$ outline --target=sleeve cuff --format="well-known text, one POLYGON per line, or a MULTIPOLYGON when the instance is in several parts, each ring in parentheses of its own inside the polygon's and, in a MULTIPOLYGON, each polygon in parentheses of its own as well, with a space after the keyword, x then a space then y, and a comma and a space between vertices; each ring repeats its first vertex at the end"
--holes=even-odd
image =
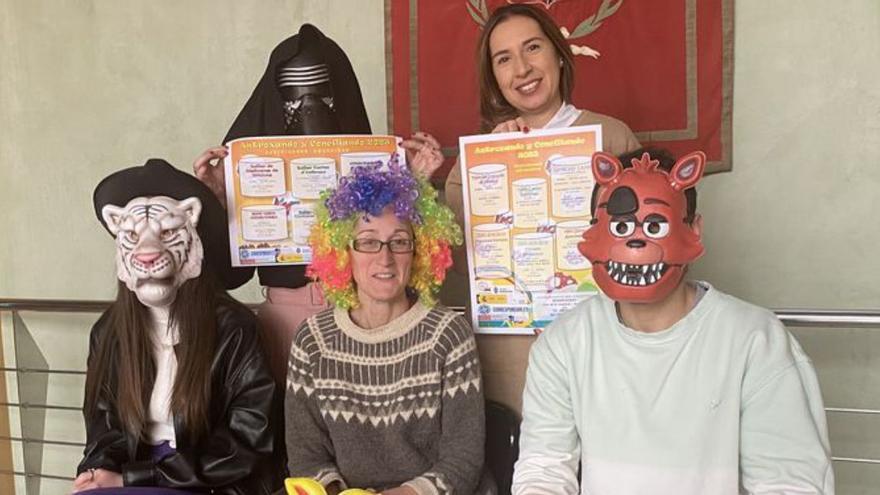
POLYGON ((139 461, 125 464, 122 468, 123 486, 155 486, 155 464, 151 461, 139 461))
POLYGON ((348 488, 340 473, 336 470, 326 469, 321 471, 315 476, 315 480, 326 488, 334 482, 338 483, 340 489, 343 490, 348 488))
POLYGON ((412 489, 419 495, 439 495, 439 492, 436 486, 428 479, 422 476, 420 476, 403 483, 403 485, 412 489))

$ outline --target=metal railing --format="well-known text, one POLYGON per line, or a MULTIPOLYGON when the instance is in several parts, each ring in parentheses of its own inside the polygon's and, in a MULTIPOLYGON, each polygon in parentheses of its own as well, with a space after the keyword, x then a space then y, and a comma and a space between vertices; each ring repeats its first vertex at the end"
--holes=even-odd
MULTIPOLYGON (((85 375, 83 370, 51 369, 34 342, 18 313, 22 312, 81 313, 97 313, 107 309, 112 301, 21 299, 0 299, 0 312, 10 312, 13 317, 13 330, 15 334, 16 366, 0 368, 1 372, 13 372, 18 375, 20 398, 23 387, 30 385, 23 382, 22 377, 33 376, 43 376, 52 374, 85 375), (36 354, 37 365, 30 363, 21 366, 20 354, 22 350, 19 345, 20 338, 25 341, 21 347, 27 348, 27 352, 36 354)), ((81 406, 45 404, 46 392, 45 383, 41 388, 42 401, 21 400, 17 402, 0 402, 0 407, 18 408, 24 410, 44 411, 27 426, 22 414, 22 436, 0 436, 0 441, 18 442, 27 447, 38 447, 41 453, 25 452, 25 471, 0 470, 0 475, 12 475, 25 477, 28 483, 27 494, 39 492, 39 479, 72 480, 71 477, 34 472, 29 467, 40 464, 42 446, 51 445, 83 447, 84 443, 47 439, 43 438, 43 425, 32 424, 43 421, 46 410, 74 411, 81 412, 81 406)), ((872 328, 880 330, 880 310, 822 310, 778 309, 773 311, 785 325, 791 327, 860 328, 872 328)), ((880 409, 870 409, 847 407, 825 407, 826 412, 832 414, 880 415, 880 409)), ((832 457, 833 461, 864 464, 880 464, 880 459, 852 457, 832 457)), ((454 305, 451 309, 464 313, 467 308, 454 305)), ((257 305, 249 304, 250 309, 256 309, 257 305)))

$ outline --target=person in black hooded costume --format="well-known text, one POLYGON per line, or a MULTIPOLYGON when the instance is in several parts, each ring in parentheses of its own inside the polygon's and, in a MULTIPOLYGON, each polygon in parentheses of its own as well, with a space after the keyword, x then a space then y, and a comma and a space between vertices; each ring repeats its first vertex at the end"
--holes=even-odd
MULTIPOLYGON (((268 65, 258 84, 224 138, 222 143, 244 137, 315 134, 370 134, 371 130, 358 83, 350 62, 341 48, 312 25, 304 24, 297 34, 281 42, 271 53, 268 65)), ((327 307, 320 289, 309 281, 303 265, 257 267, 260 284, 267 288, 265 301, 258 312, 268 335, 267 346, 271 368, 280 384, 286 375, 287 354, 293 332, 305 318, 327 307)), ((194 161, 194 173, 225 203, 225 186, 222 163, 216 164, 229 153, 225 145, 208 149, 194 161)), ((233 268, 230 264, 226 277, 231 283, 230 289, 242 285, 252 277, 255 267, 233 268)))
MULTIPOLYGON (((224 138, 223 143, 244 137, 291 135, 346 134, 370 134, 371 130, 357 79, 347 56, 337 44, 312 25, 304 23, 297 34, 281 42, 271 53, 268 65, 256 88, 224 138)), ((309 281, 302 265, 286 266, 269 266, 256 268, 261 285, 266 287, 266 300, 261 306, 258 313, 266 333, 266 347, 272 371, 279 383, 285 383, 288 353, 295 329, 308 317, 328 307, 319 286, 309 281)), ((428 176, 441 165, 443 159, 439 142, 429 135, 419 132, 401 143, 414 170, 428 176)), ((225 145, 207 149, 193 162, 194 174, 206 184, 225 206, 225 190, 224 169, 220 161, 229 153, 225 145)), ((224 276, 229 290, 245 284, 253 275, 255 268, 230 268, 224 276)))

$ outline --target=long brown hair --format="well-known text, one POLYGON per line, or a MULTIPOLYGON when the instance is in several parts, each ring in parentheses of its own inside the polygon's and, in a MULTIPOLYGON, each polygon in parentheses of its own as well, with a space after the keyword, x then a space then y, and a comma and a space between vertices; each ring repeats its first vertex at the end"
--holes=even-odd
POLYGON ((477 60, 480 95, 481 128, 483 132, 491 131, 498 123, 518 117, 518 112, 503 96, 494 75, 489 44, 490 37, 495 28, 504 21, 515 16, 531 18, 537 22, 545 36, 550 40, 562 62, 560 78, 560 94, 563 102, 570 102, 574 83, 574 73, 573 56, 567 43, 553 19, 544 11, 527 4, 509 4, 494 10, 484 25, 478 46, 477 60))
MULTIPOLYGON (((92 352, 88 365, 85 396, 85 410, 87 415, 94 414, 101 399, 113 402, 121 422, 127 432, 139 439, 144 437, 151 386, 156 372, 153 359, 148 310, 123 283, 119 282, 116 299, 108 310, 105 327, 92 352)), ((216 347, 216 311, 219 298, 216 282, 210 272, 203 270, 202 275, 181 285, 171 308, 169 325, 177 325, 180 339, 174 350, 179 364, 171 397, 170 410, 183 424, 193 442, 207 431, 210 406, 210 370, 216 347)))

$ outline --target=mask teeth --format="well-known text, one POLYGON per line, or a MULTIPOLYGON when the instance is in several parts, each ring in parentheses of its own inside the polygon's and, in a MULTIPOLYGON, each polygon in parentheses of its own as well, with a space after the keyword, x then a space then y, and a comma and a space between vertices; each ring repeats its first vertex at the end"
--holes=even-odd
POLYGON ((668 267, 665 263, 661 262, 653 264, 631 264, 609 260, 605 265, 606 271, 613 280, 618 283, 629 286, 650 286, 660 280, 668 267))

